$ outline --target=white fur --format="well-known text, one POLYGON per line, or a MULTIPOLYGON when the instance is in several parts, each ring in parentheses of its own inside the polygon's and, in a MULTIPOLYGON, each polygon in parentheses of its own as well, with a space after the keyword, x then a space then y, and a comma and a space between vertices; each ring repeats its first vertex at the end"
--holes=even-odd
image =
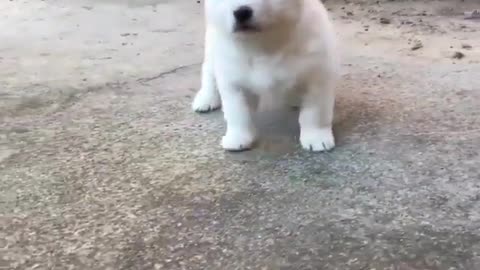
POLYGON ((222 143, 224 149, 235 151, 249 149, 256 140, 256 133, 251 114, 257 109, 258 98, 286 99, 288 95, 300 100, 300 112, 299 121, 301 129, 300 141, 303 148, 313 151, 324 151, 332 149, 335 145, 332 129, 334 106, 334 89, 338 74, 338 61, 335 34, 326 10, 320 0, 206 0, 205 7, 207 21, 204 61, 202 69, 202 85, 192 105, 195 111, 202 112, 213 110, 222 106, 227 127, 222 143), (254 12, 252 24, 258 28, 258 32, 233 32, 235 21, 232 13, 241 6, 250 6, 254 12))

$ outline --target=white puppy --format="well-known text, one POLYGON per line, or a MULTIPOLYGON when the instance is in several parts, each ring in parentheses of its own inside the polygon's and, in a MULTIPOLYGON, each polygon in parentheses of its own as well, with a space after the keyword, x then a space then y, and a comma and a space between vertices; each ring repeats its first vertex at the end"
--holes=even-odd
POLYGON ((335 93, 334 95, 335 82, 338 76, 338 61, 334 31, 326 10, 320 0, 205 0, 205 9, 207 21, 204 62, 202 68, 202 85, 193 102, 193 109, 198 112, 206 112, 222 107, 227 125, 226 133, 222 140, 223 149, 234 151, 248 150, 256 140, 256 133, 251 114, 257 109, 258 98, 271 97, 285 99, 292 96, 300 101, 300 112, 299 121, 301 129, 300 141, 303 148, 312 151, 324 151, 332 149, 335 145, 332 127, 335 93))

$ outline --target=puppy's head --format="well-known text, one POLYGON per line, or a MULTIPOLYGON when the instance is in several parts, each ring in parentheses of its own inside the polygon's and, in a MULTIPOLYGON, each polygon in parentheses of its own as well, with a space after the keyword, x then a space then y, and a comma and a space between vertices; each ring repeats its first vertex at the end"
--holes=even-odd
POLYGON ((205 5, 207 20, 219 30, 232 35, 252 35, 274 30, 280 30, 284 27, 294 24, 299 20, 303 0, 206 0, 205 5))

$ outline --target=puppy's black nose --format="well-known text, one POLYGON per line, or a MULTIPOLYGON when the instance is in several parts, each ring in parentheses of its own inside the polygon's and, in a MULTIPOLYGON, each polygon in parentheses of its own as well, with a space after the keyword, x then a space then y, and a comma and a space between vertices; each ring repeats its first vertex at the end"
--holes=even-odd
POLYGON ((237 23, 244 23, 250 20, 253 16, 253 11, 250 7, 246 6, 241 6, 233 12, 235 18, 237 23))

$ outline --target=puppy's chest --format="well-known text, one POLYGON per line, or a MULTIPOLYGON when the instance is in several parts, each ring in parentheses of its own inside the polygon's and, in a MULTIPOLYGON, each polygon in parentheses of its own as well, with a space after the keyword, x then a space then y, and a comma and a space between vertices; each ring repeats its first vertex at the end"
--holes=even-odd
POLYGON ((295 86, 298 76, 298 70, 294 61, 287 59, 260 57, 256 58, 252 57, 244 60, 239 66, 242 71, 237 74, 236 83, 243 87, 248 89, 253 92, 260 93, 267 91, 283 91, 291 89, 295 86))

